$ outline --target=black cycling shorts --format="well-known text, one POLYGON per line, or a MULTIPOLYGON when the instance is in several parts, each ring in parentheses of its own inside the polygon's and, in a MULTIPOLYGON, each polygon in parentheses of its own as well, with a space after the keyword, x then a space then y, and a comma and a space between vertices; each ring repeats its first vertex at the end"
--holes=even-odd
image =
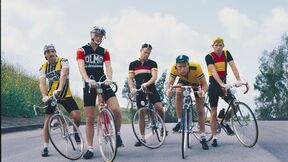
MULTIPOLYGON (((208 88, 208 93, 210 105, 210 107, 217 107, 218 105, 219 97, 223 96, 224 95, 222 90, 219 84, 215 83, 210 83, 209 87, 208 88)), ((225 102, 229 103, 231 101, 235 98, 232 94, 230 90, 227 91, 227 96, 224 98, 225 102)))
MULTIPOLYGON (((159 94, 156 89, 156 86, 154 85, 152 85, 148 87, 148 91, 151 92, 152 92, 152 94, 148 94, 148 98, 150 102, 150 103, 154 104, 158 102, 162 102, 161 101, 159 94)), ((139 108, 143 107, 148 104, 147 103, 146 94, 143 92, 139 92, 139 93, 136 97, 136 101, 138 109, 139 108)))
MULTIPOLYGON (((73 111, 75 110, 79 110, 79 108, 73 97, 66 97, 68 98, 59 99, 58 98, 57 103, 61 104, 66 110, 69 114, 73 111)), ((54 114, 55 110, 55 107, 52 107, 48 102, 48 109, 47 107, 45 113, 48 114, 54 114)))
MULTIPOLYGON (((199 84, 191 84, 191 83, 181 79, 179 79, 178 82, 179 83, 183 84, 185 86, 199 86, 199 84)), ((200 90, 197 88, 193 88, 192 87, 195 98, 199 98, 199 96, 197 92, 196 91, 200 90)))
MULTIPOLYGON (((84 102, 84 106, 95 106, 96 102, 97 94, 96 95, 96 90, 95 88, 91 88, 89 94, 89 87, 87 83, 85 83, 85 87, 83 88, 84 102)), ((105 102, 106 101, 110 98, 114 96, 116 96, 111 87, 110 86, 102 85, 101 85, 103 90, 104 98, 105 102)))

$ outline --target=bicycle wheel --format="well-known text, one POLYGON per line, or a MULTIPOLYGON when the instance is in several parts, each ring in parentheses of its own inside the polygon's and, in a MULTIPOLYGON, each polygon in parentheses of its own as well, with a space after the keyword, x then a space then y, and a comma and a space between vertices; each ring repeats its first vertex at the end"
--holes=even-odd
POLYGON ((257 143, 258 137, 258 126, 257 121, 252 111, 249 107, 249 106, 242 102, 236 102, 235 104, 237 109, 232 118, 232 125, 236 134, 236 136, 241 143, 245 146, 248 147, 252 147, 257 143))
POLYGON ((73 121, 68 117, 64 115, 54 114, 49 118, 48 125, 48 131, 51 142, 57 151, 64 157, 71 160, 76 160, 80 158, 83 154, 84 152, 83 147, 84 149, 84 143, 82 135, 79 129, 73 121))
POLYGON ((162 119, 158 113, 153 109, 146 107, 144 107, 137 110, 133 117, 132 124, 132 126, 133 132, 138 141, 139 141, 145 146, 149 148, 154 149, 159 147, 164 143, 166 136, 166 128, 164 123, 162 119), (143 143, 142 139, 145 138, 143 143))
POLYGON ((184 113, 182 112, 181 124, 182 138, 182 142, 181 146, 182 156, 183 160, 185 158, 185 154, 187 147, 188 149, 189 139, 189 124, 187 123, 189 123, 188 119, 189 121, 188 115, 189 115, 187 111, 187 109, 185 109, 181 111, 184 111, 184 113))
MULTIPOLYGON (((204 122, 205 128, 205 134, 206 140, 207 142, 211 140, 212 139, 212 135, 211 131, 210 122, 211 113, 210 108, 206 105, 204 105, 204 111, 205 115, 204 113, 205 124, 204 122)), ((201 141, 201 136, 200 127, 198 123, 198 114, 196 109, 196 105, 194 103, 193 107, 192 112, 193 110, 192 124, 193 128, 192 126, 192 132, 194 136, 195 136, 197 140, 201 141)))
POLYGON ((106 108, 104 108, 99 112, 98 121, 98 140, 100 152, 102 157, 105 162, 109 162, 113 161, 116 156, 117 152, 116 140, 116 136, 117 132, 116 132, 114 116, 110 109, 106 108))

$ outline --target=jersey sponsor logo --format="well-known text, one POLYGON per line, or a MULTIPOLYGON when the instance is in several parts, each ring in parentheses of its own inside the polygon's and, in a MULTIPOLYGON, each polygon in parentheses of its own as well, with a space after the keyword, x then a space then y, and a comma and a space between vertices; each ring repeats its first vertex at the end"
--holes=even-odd
POLYGON ((85 68, 88 67, 88 68, 95 67, 103 67, 103 60, 104 60, 103 56, 96 54, 91 54, 86 56, 85 57, 85 68))
POLYGON ((55 70, 53 71, 52 71, 46 74, 46 78, 47 78, 49 82, 58 81, 60 78, 60 70, 55 70))

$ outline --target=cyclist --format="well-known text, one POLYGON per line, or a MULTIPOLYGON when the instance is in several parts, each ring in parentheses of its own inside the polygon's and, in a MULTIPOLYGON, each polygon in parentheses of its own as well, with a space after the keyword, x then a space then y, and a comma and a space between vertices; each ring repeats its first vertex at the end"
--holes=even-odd
MULTIPOLYGON (((212 140, 212 144, 213 148, 218 146, 217 140, 216 125, 216 121, 217 109, 219 97, 223 98, 228 104, 233 98, 233 97, 230 91, 225 90, 229 87, 226 83, 227 69, 227 65, 228 63, 231 68, 233 73, 237 81, 236 85, 241 85, 241 81, 239 73, 231 54, 228 50, 223 50, 224 46, 224 42, 223 38, 218 37, 213 40, 212 45, 212 49, 213 47, 214 51, 206 55, 205 60, 208 68, 209 80, 210 86, 209 84, 208 93, 211 110, 211 121, 210 119, 211 127, 211 131, 213 136, 212 140)), ((235 133, 234 132, 227 123, 231 117, 231 113, 230 111, 222 124, 222 125, 226 131, 229 135, 233 135, 235 133)))
MULTIPOLYGON (((194 61, 189 61, 189 57, 186 55, 179 55, 176 59, 176 64, 174 64, 171 68, 170 74, 168 82, 166 86, 166 92, 168 97, 172 97, 172 93, 171 88, 175 81, 178 75, 179 79, 177 85, 183 86, 184 85, 191 85, 197 87, 201 86, 201 90, 198 88, 193 88, 194 94, 196 101, 196 105, 198 117, 198 123, 200 128, 201 134, 201 140, 200 142, 202 146, 202 149, 207 150, 209 149, 206 139, 205 134, 205 127, 204 106, 205 94, 208 88, 208 86, 200 64, 194 61)), ((175 104, 178 121, 176 125, 173 129, 174 132, 178 132, 180 129, 181 123, 180 125, 181 120, 183 101, 183 90, 181 89, 176 89, 176 102, 175 104)))
POLYGON ((110 107, 114 114, 116 126, 117 135, 116 136, 116 143, 117 147, 124 145, 120 136, 121 116, 120 106, 115 94, 112 90, 110 86, 112 83, 112 68, 111 63, 110 54, 108 50, 100 46, 101 42, 102 42, 106 35, 106 31, 102 27, 94 26, 90 33, 91 41, 87 44, 77 50, 77 59, 79 70, 83 80, 84 84, 83 90, 84 100, 84 107, 86 115, 86 132, 88 147, 88 151, 83 155, 84 159, 91 159, 94 155, 93 141, 94 133, 95 108, 96 98, 96 91, 92 90, 89 94, 89 84, 95 87, 96 85, 96 81, 104 81, 106 85, 103 85, 104 98, 106 103, 110 107), (104 64, 106 71, 106 75, 105 77, 104 70, 104 64))
MULTIPOLYGON (((163 120, 164 122, 164 113, 163 108, 160 97, 156 89, 155 82, 157 79, 157 75, 158 71, 156 62, 150 59, 148 59, 152 51, 152 47, 149 43, 145 43, 141 46, 140 53, 140 58, 130 63, 129 65, 128 84, 132 94, 135 95, 136 91, 136 87, 138 89, 141 87, 148 90, 153 93, 153 95, 149 94, 148 95, 149 101, 153 104, 160 116, 163 120), (136 82, 136 86, 134 83, 134 78, 136 82)), ((139 109, 147 104, 146 97, 144 93, 140 92, 136 97, 136 102, 139 109)), ((145 142, 144 125, 140 123, 139 122, 140 130, 143 134, 142 135, 142 141, 145 142)), ((135 144, 136 147, 141 146, 141 142, 137 141, 135 144)), ((163 136, 163 130, 162 128, 161 133, 163 136)))
MULTIPOLYGON (((40 75, 40 83, 39 85, 42 96, 42 100, 45 104, 49 102, 49 96, 55 94, 59 99, 56 101, 64 107, 74 120, 75 124, 79 127, 81 119, 80 118, 80 112, 78 107, 75 101, 72 96, 70 89, 69 78, 69 63, 67 59, 57 56, 54 44, 44 45, 44 54, 46 61, 42 65, 39 71, 40 75), (48 86, 47 88, 46 80, 48 80, 48 86)), ((45 113, 43 133, 44 139, 44 148, 42 151, 42 156, 47 158, 48 154, 48 145, 49 141, 48 130, 48 120, 50 116, 54 113, 56 107, 51 107, 49 103, 45 113)), ((78 134, 75 134, 75 140, 80 143, 80 138, 78 134)))

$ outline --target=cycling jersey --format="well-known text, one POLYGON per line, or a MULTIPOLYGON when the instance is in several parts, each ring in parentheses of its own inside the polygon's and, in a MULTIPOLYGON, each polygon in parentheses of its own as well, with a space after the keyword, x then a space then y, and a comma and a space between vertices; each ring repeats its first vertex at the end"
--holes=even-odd
MULTIPOLYGON (((65 68, 69 68, 69 63, 67 59, 61 57, 57 57, 55 63, 52 64, 47 61, 41 65, 39 72, 40 74, 40 78, 42 78, 43 77, 48 79, 48 96, 51 96, 53 93, 58 87, 60 83, 60 75, 61 69, 65 68)), ((69 79, 67 76, 67 79, 63 88, 63 89, 59 95, 60 98, 64 98, 73 96, 71 94, 70 88, 69 79)))
MULTIPOLYGON (((218 74, 220 78, 225 78, 227 74, 227 62, 229 62, 233 60, 232 56, 228 50, 224 50, 220 56, 214 52, 210 52, 212 53, 206 55, 205 59, 207 66, 211 64, 215 64, 214 65, 218 74)), ((211 71, 208 69, 209 80, 212 76, 213 78, 211 71)))
MULTIPOLYGON (((157 71, 157 63, 154 61, 149 59, 142 63, 139 59, 130 63, 129 68, 129 73, 133 73, 135 77, 136 85, 137 88, 141 86, 141 84, 146 82, 150 80, 152 76, 152 71, 155 70, 157 71)), ((150 86, 154 85, 154 83, 150 85, 150 86)))
POLYGON ((194 86, 198 86, 199 84, 198 78, 199 79, 203 77, 204 77, 204 75, 201 67, 198 63, 194 61, 190 61, 189 64, 189 68, 188 77, 184 76, 183 76, 178 72, 176 68, 176 64, 175 64, 171 67, 170 76, 176 78, 177 75, 181 80, 182 80, 187 82, 194 86))
POLYGON ((100 46, 94 50, 93 49, 89 43, 88 44, 77 50, 77 60, 80 59, 84 60, 84 66, 88 76, 97 81, 103 81, 107 78, 104 76, 103 63, 106 61, 110 61, 110 55, 108 51, 100 46), (101 80, 98 79, 102 78, 101 79, 101 80))
MULTIPOLYGON (((152 76, 152 71, 157 71, 157 63, 154 61, 149 59, 142 63, 139 59, 130 63, 129 68, 129 73, 133 73, 135 77, 136 84, 136 88, 139 89, 141 86, 141 84, 146 82, 150 80, 152 76)), ((152 92, 152 94, 148 94, 148 98, 151 103, 154 104, 158 102, 161 102, 161 100, 158 92, 157 92, 155 84, 154 83, 150 85, 147 88, 148 91, 152 92)), ((136 99, 137 107, 140 108, 146 105, 147 103, 146 97, 144 93, 140 92, 136 97, 136 99), (144 104, 141 102, 144 101, 144 104)))

